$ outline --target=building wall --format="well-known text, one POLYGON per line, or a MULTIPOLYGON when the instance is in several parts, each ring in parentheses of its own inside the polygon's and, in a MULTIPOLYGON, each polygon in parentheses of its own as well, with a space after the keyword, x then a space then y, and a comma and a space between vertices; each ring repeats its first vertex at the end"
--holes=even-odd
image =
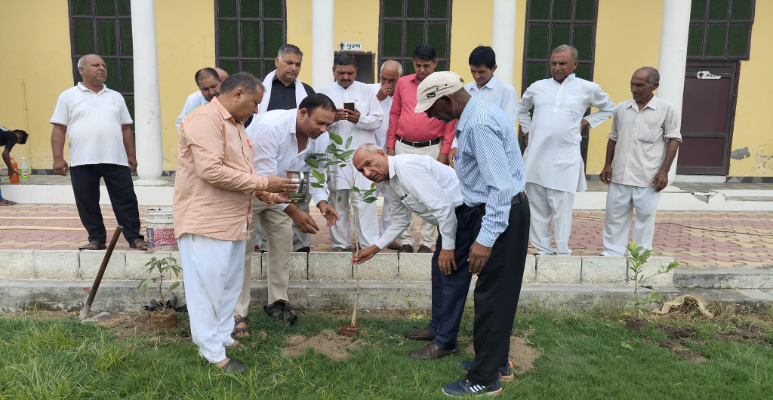
POLYGON ((770 48, 770 40, 773 36, 773 1, 757 1, 750 48, 750 60, 741 62, 739 84, 733 136, 730 150, 748 149, 750 157, 737 156, 738 159, 731 157, 728 176, 773 176, 773 126, 770 121, 770 114, 773 107, 773 82, 769 77, 769 67, 773 62, 773 53, 770 48))
MULTIPOLYGON (((52 168, 53 161, 50 140, 52 128, 49 122, 59 94, 73 85, 69 30, 68 7, 66 0, 28 0, 24 1, 5 1, 0 8, 0 55, 0 69, 6 82, 4 95, 0 97, 0 125, 13 129, 25 129, 30 135, 26 146, 16 145, 11 154, 19 164, 22 157, 27 158, 32 168, 52 168), (27 114, 25 120, 22 82, 25 86, 27 114)), ((65 158, 69 156, 65 145, 65 158)))
POLYGON ((157 45, 161 105, 164 170, 174 170, 176 166, 176 158, 178 142, 178 134, 175 123, 188 95, 198 90, 194 76, 196 71, 202 68, 215 66, 215 39, 214 0, 162 0, 155 2, 157 45), (179 10, 185 10, 184 17, 179 10))
MULTIPOLYGON (((12 154, 19 162, 22 157, 28 158, 32 168, 52 168, 49 120, 59 94, 72 86, 68 13, 66 0, 28 0, 3 3, 0 7, 0 36, 19 40, 0 40, 0 69, 8 81, 5 96, 0 97, 0 125, 27 130, 31 133, 28 145, 16 147, 12 154), (25 120, 22 82, 26 93, 27 115, 25 120), (33 19, 37 29, 26 29, 33 19)), ((197 69, 215 64, 214 0, 156 0, 156 18, 165 170, 175 170, 178 135, 174 124, 187 96, 197 89, 192 76, 197 69), (180 9, 185 11, 183 24, 180 9)), ((634 70, 644 65, 657 66, 663 0, 599 0, 594 79, 616 103, 630 98, 629 79, 634 70), (635 15, 637 24, 648 29, 631 29, 631 15, 635 15)), ((741 62, 741 67, 732 150, 748 148, 751 157, 731 159, 729 176, 773 176, 773 136, 766 114, 773 106, 773 83, 765 77, 773 56, 764 40, 773 36, 773 2, 757 1, 751 46, 751 60, 741 62)), ((467 83, 472 80, 467 63, 469 52, 477 45, 491 45, 493 0, 453 0, 450 69, 460 74, 467 83)), ((334 41, 362 42, 366 52, 378 53, 379 18, 379 0, 335 0, 334 41)), ((287 42, 298 45, 305 53, 300 79, 311 84, 312 0, 287 0, 287 42)), ((521 81, 527 0, 516 0, 514 84, 522 94, 521 81)), ((603 166, 610 120, 590 132, 587 173, 598 174, 603 166)))
MULTIPOLYGON (((635 70, 644 66, 658 67, 663 0, 640 1, 634 0, 599 0, 596 33, 595 62, 593 79, 610 97, 615 104, 630 99, 630 79, 635 70), (635 15, 636 26, 646 26, 648 29, 633 29, 631 17, 635 15)), ((598 175, 604 167, 607 142, 612 122, 611 118, 590 131, 587 159, 586 174, 598 175)))

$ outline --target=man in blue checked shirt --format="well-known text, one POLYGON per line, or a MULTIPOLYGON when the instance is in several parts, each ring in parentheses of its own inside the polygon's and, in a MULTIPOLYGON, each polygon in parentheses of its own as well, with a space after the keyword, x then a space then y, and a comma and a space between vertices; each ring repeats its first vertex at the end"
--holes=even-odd
POLYGON ((424 112, 430 117, 446 122, 458 119, 455 135, 458 142, 458 151, 454 163, 465 205, 478 209, 479 226, 476 239, 469 251, 469 270, 478 277, 474 293, 475 311, 473 342, 476 355, 474 361, 459 363, 468 372, 466 378, 446 386, 442 389, 445 394, 462 396, 481 394, 497 394, 501 392, 500 371, 508 368, 509 342, 520 292, 528 243, 530 212, 528 200, 523 192, 526 179, 524 166, 513 125, 504 112, 493 104, 471 96, 462 86, 460 76, 452 72, 436 72, 425 79, 418 87, 416 113, 424 112))

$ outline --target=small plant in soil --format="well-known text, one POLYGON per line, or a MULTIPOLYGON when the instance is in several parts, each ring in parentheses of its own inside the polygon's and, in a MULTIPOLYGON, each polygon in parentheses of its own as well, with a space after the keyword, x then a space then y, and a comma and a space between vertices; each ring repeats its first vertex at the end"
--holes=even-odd
POLYGON ((643 267, 652 254, 652 250, 646 249, 634 242, 630 242, 627 247, 630 254, 628 258, 629 268, 633 273, 634 287, 634 300, 627 305, 633 308, 634 312, 633 318, 627 321, 627 327, 632 330, 643 330, 647 329, 648 321, 642 317, 648 305, 656 303, 660 300, 661 292, 654 291, 646 296, 641 296, 639 290, 644 286, 646 281, 654 276, 667 273, 677 267, 679 263, 675 261, 666 266, 661 266, 659 270, 654 274, 645 277, 643 267))
MULTIPOLYGON (((313 168, 312 175, 317 181, 310 184, 314 187, 324 189, 329 196, 329 201, 334 202, 347 212, 350 218, 354 240, 353 244, 355 256, 359 256, 358 221, 355 217, 358 213, 357 206, 359 200, 369 204, 377 200, 374 195, 376 183, 371 183, 369 189, 363 190, 357 186, 359 174, 352 163, 352 157, 356 149, 350 149, 352 138, 348 138, 345 144, 341 136, 329 131, 329 135, 331 142, 324 153, 314 154, 306 160, 307 164, 313 168), (345 176, 339 177, 347 182, 351 188, 349 192, 349 208, 341 204, 342 198, 336 192, 336 188, 338 177, 337 171, 330 171, 330 166, 337 166, 341 168, 351 168, 352 182, 345 176)), ((350 337, 359 334, 359 327, 356 323, 360 290, 358 263, 352 264, 356 282, 356 293, 352 315, 351 324, 343 326, 338 330, 339 334, 350 337)))
MULTIPOLYGON (((157 287, 158 291, 160 307, 151 307, 151 323, 160 328, 169 328, 177 326, 177 314, 172 303, 164 298, 163 282, 164 276, 168 274, 171 279, 171 273, 177 279, 182 269, 177 263, 177 259, 170 257, 160 258, 152 257, 150 261, 144 265, 148 267, 147 273, 152 274, 150 278, 143 279, 138 286, 138 290, 142 293, 148 293, 149 289, 149 281, 153 283, 157 287)), ((168 292, 176 304, 176 296, 171 292, 182 283, 179 281, 175 281, 169 287, 168 292)), ((150 303, 154 305, 155 301, 150 303)))

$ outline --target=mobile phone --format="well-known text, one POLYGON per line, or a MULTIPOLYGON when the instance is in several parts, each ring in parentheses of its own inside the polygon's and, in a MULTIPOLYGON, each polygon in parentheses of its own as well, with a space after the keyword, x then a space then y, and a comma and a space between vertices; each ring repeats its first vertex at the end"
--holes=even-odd
POLYGON ((355 111, 355 103, 353 102, 344 102, 344 109, 352 111, 355 111))

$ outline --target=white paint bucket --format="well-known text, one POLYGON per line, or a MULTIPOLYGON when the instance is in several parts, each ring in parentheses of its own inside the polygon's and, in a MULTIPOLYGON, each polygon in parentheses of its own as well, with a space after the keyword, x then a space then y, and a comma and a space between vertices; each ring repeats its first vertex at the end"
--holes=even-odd
POLYGON ((174 233, 173 218, 172 208, 152 208, 146 210, 146 215, 145 219, 146 225, 146 240, 148 244, 148 251, 177 251, 178 248, 174 233))

